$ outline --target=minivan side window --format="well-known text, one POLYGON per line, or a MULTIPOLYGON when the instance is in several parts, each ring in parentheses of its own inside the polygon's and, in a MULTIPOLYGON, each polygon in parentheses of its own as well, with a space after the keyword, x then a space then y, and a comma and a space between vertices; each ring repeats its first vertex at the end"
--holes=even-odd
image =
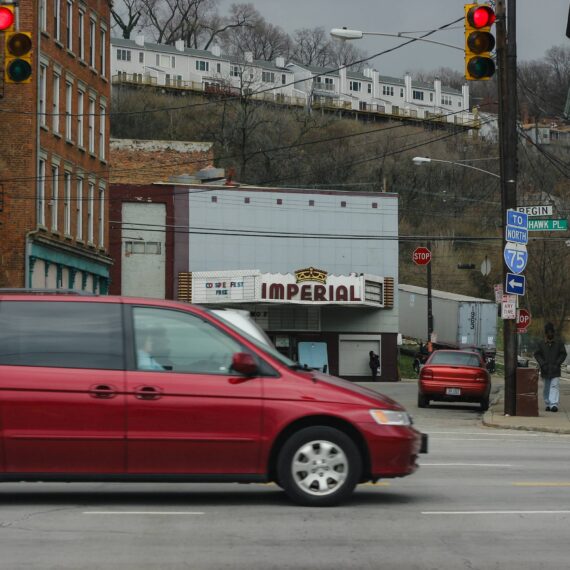
POLYGON ((42 301, 1 301, 0 306, 0 365, 119 370, 124 368, 123 343, 121 305, 117 303, 105 303, 42 301))
POLYGON ((231 371, 232 355, 244 351, 243 347, 228 335, 200 317, 179 311, 166 309, 143 307, 133 307, 133 318, 136 364, 138 370, 170 371, 181 373, 194 373, 223 375, 236 374, 231 371))

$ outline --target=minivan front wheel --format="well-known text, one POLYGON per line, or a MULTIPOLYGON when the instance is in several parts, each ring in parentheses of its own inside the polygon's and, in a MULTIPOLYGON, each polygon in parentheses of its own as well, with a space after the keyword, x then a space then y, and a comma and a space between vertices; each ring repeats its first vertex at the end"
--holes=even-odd
POLYGON ((298 504, 309 506, 331 506, 339 504, 349 498, 360 478, 362 467, 362 460, 359 450, 351 438, 339 430, 329 427, 321 426, 302 429, 287 440, 280 452, 277 465, 278 478, 287 495, 298 504))

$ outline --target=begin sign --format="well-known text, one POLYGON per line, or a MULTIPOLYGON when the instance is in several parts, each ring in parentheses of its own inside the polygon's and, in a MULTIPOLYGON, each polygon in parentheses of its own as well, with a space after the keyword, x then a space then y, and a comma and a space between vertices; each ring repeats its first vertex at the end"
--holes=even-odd
POLYGON ((419 247, 414 250, 412 258, 415 264, 420 265, 426 265, 430 263, 432 254, 430 250, 425 247, 419 247))

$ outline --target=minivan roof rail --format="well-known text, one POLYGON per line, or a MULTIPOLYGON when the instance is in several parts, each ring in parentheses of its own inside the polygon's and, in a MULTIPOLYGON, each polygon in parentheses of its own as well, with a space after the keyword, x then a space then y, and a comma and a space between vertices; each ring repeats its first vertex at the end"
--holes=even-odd
POLYGON ((52 289, 30 288, 0 288, 0 294, 44 294, 48 295, 51 294, 87 296, 95 296, 98 294, 92 292, 76 290, 72 289, 52 289))

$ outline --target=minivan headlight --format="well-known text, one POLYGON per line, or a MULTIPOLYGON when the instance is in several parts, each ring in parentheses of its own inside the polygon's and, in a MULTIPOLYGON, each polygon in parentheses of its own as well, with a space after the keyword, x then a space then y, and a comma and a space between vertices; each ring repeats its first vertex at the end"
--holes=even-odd
POLYGON ((406 426, 411 425, 411 420, 409 416, 406 412, 402 411, 398 411, 374 409, 369 411, 372 417, 378 424, 383 425, 389 425, 406 426))

